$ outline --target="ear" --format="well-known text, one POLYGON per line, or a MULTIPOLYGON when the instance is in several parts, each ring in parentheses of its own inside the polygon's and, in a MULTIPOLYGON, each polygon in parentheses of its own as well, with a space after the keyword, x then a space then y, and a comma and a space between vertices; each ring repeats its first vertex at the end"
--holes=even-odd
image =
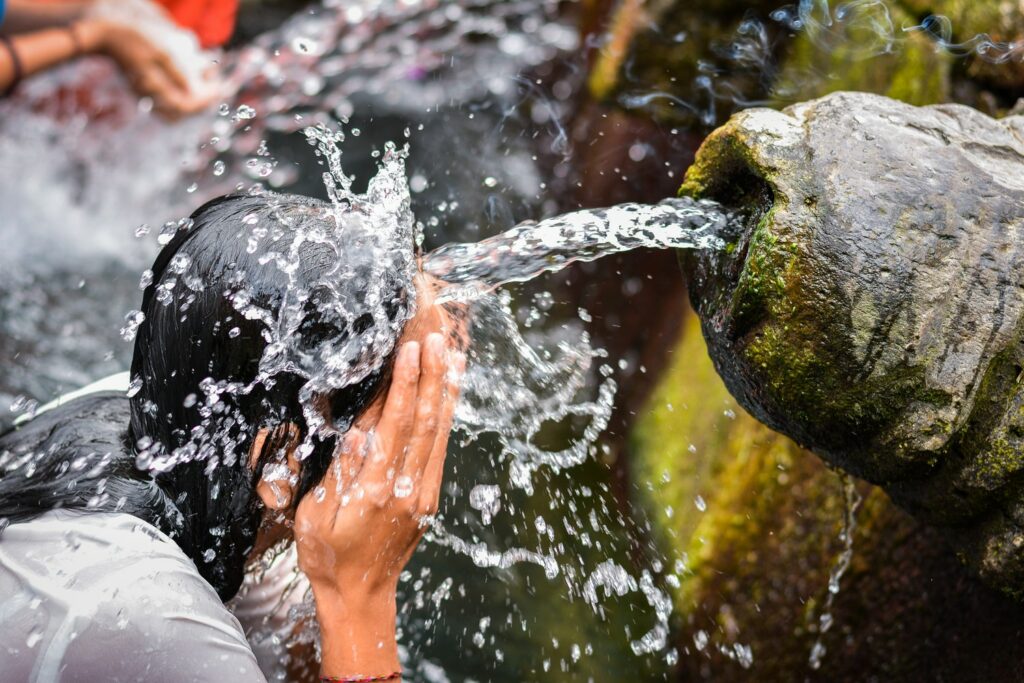
POLYGON ((256 486, 256 493, 268 510, 282 511, 291 507, 299 474, 299 463, 295 455, 296 449, 299 444, 299 429, 293 424, 289 423, 273 430, 266 428, 260 429, 255 438, 250 453, 250 467, 257 467, 265 448, 275 447, 274 442, 284 443, 285 461, 275 460, 266 463, 256 486))

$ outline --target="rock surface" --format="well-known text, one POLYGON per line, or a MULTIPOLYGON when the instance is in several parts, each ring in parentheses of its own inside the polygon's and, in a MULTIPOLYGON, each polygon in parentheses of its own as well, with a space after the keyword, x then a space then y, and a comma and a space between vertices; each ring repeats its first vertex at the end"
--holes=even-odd
POLYGON ((746 211, 748 218, 723 253, 683 256, 694 306, 702 320, 711 355, 729 390, 759 419, 851 473, 880 485, 922 520, 941 527, 976 571, 1001 589, 1024 595, 1024 393, 1020 386, 1024 364, 1024 117, 995 120, 963 106, 914 107, 871 94, 838 93, 779 112, 754 108, 739 114, 705 141, 682 189, 688 195, 713 198, 746 211))
POLYGON ((667 571, 680 577, 666 582, 674 602, 673 641, 680 655, 676 680, 745 681, 1010 681, 1024 678, 1024 607, 988 588, 961 566, 940 534, 899 509, 881 489, 859 482, 850 565, 836 582, 838 590, 828 608, 830 577, 846 549, 842 536, 847 506, 842 479, 815 456, 754 420, 728 393, 708 357, 696 318, 690 316, 669 368, 640 415, 631 443, 633 472, 658 545, 669 559, 667 571), (820 644, 819 669, 810 667, 811 651, 820 644))

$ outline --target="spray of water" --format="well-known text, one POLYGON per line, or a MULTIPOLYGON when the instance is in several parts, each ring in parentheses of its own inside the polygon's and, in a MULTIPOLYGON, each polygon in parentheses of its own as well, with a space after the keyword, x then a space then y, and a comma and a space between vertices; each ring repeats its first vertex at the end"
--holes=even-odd
POLYGON ((839 539, 842 545, 841 551, 830 570, 826 597, 818 618, 818 636, 813 645, 808 660, 808 666, 813 670, 818 670, 823 663, 827 650, 824 641, 826 634, 833 628, 835 621, 832 611, 836 598, 840 591, 840 581, 849 568, 853 557, 854 537, 857 526, 857 513, 863 498, 857 490, 855 482, 849 475, 841 474, 840 479, 843 494, 844 508, 841 533, 839 539))
MULTIPOLYGON (((471 342, 456 423, 464 443, 488 437, 500 447, 494 457, 508 468, 510 485, 532 496, 537 472, 560 473, 592 459, 611 414, 616 387, 602 349, 593 348, 582 328, 570 326, 523 335, 516 321, 510 293, 495 288, 566 267, 577 260, 591 260, 632 248, 717 248, 727 216, 715 203, 674 200, 653 206, 631 204, 598 211, 581 211, 518 227, 481 243, 448 245, 423 257, 423 270, 450 283, 440 299, 468 307, 471 342), (563 434, 572 434, 555 448, 542 444, 542 434, 561 423, 563 434)), ((340 161, 343 135, 321 126, 305 131, 327 166, 323 177, 333 206, 330 219, 297 237, 351 251, 354 242, 365 249, 377 272, 357 274, 362 282, 412 281, 416 225, 409 210, 403 151, 389 144, 366 194, 355 194, 340 161)), ((670 602, 646 569, 637 577, 611 560, 589 567, 567 542, 555 543, 554 528, 539 516, 535 522, 541 546, 497 548, 483 540, 460 535, 458 519, 434 518, 426 540, 468 558, 479 568, 507 569, 522 562, 539 566, 550 581, 562 576, 570 596, 577 596, 599 613, 604 599, 638 592, 654 611, 655 626, 630 645, 637 655, 663 651, 667 644, 670 602)), ((264 321, 270 340, 257 382, 271 382, 279 372, 297 373, 308 380, 309 424, 318 426, 314 396, 361 380, 376 367, 363 362, 363 357, 385 358, 399 332, 384 311, 390 286, 370 287, 366 297, 376 318, 369 341, 350 339, 339 345, 327 343, 312 351, 302 347, 298 331, 307 299, 298 284, 290 286, 279 315, 255 307, 244 297, 235 305, 246 317, 264 321)), ((503 509, 501 487, 480 484, 470 492, 470 506, 484 512, 488 523, 503 509)), ((330 282, 321 283, 328 292, 317 299, 318 310, 348 321, 354 315, 344 298, 330 296, 330 282)), ((263 257, 289 275, 297 268, 297 244, 287 253, 269 253, 263 257)), ((253 250, 267 235, 253 235, 253 250)), ((227 391, 247 391, 250 387, 227 387, 227 391)))
MULTIPOLYGON (((425 271, 451 284, 490 288, 514 282, 524 282, 544 273, 558 271, 573 263, 590 261, 609 255, 639 248, 678 249, 709 249, 722 247, 720 235, 727 222, 727 215, 715 201, 684 199, 666 199, 657 205, 625 204, 606 209, 582 210, 535 222, 527 222, 496 236, 475 243, 446 245, 430 253, 424 260, 423 267, 425 271)), ((448 296, 459 297, 454 291, 448 296)))

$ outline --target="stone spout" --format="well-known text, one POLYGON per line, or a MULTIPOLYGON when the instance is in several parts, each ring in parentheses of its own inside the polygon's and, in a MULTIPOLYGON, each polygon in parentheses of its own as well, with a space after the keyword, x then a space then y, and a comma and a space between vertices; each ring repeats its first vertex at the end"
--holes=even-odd
POLYGON ((739 402, 764 423, 798 441, 832 464, 884 487, 893 499, 926 522, 943 528, 960 556, 989 583, 1024 598, 1024 115, 997 120, 960 105, 916 107, 869 94, 838 93, 781 111, 754 109, 739 113, 704 142, 682 188, 682 194, 718 200, 746 216, 722 252, 682 254, 693 303, 718 372, 739 402))

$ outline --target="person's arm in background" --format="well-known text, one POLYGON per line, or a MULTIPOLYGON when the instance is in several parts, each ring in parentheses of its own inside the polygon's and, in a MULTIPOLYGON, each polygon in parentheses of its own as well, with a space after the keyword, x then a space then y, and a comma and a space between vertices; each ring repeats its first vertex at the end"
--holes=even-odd
POLYGON ((197 111, 205 107, 208 102, 191 94, 187 81, 167 54, 157 48, 142 34, 124 25, 86 16, 87 3, 53 3, 55 7, 47 8, 52 3, 11 0, 0 29, 0 93, 7 93, 18 81, 81 55, 100 54, 108 56, 116 61, 139 97, 152 97, 156 110, 171 118, 197 111))
POLYGON ((6 0, 6 14, 0 27, 0 34, 17 34, 60 26, 67 26, 83 16, 90 3, 86 2, 60 2, 55 0, 42 2, 35 0, 6 0))

